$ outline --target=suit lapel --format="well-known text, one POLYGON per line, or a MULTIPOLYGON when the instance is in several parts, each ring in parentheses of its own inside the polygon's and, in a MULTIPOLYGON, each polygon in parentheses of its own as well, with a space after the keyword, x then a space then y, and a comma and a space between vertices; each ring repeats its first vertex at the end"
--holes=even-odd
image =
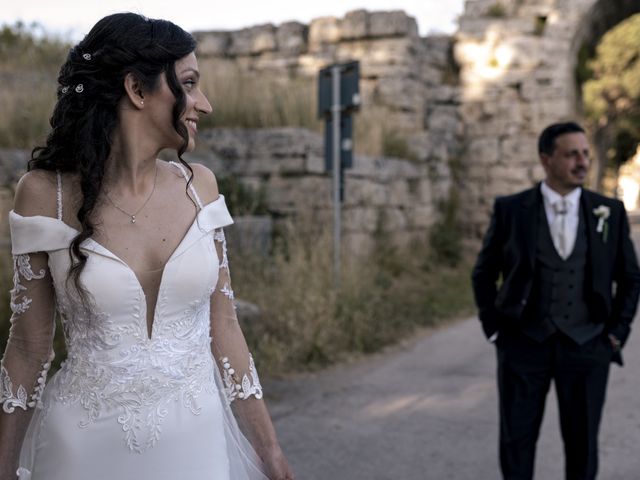
POLYGON ((523 250, 532 269, 534 268, 535 262, 538 222, 538 209, 542 202, 542 196, 539 185, 530 190, 524 198, 521 206, 522 208, 521 214, 519 219, 522 226, 523 238, 521 239, 525 247, 523 250))

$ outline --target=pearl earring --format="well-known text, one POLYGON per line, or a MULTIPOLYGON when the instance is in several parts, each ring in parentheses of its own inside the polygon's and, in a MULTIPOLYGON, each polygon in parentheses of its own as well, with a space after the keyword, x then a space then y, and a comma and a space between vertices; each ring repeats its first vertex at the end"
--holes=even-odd
POLYGON ((144 101, 142 99, 140 102, 141 105, 144 105, 144 101))

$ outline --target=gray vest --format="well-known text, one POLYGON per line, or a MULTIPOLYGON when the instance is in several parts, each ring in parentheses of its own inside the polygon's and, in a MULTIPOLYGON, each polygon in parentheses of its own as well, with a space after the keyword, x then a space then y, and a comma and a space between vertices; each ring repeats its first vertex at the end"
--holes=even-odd
POLYGON ((536 245, 536 262, 532 292, 528 303, 530 307, 524 316, 523 329, 524 333, 536 340, 541 342, 558 330, 571 338, 580 345, 601 333, 604 327, 602 323, 592 323, 584 293, 587 261, 588 257, 588 246, 584 215, 581 208, 579 214, 579 222, 575 246, 570 256, 565 261, 559 256, 554 246, 544 208, 541 203, 538 215, 538 233, 536 245))

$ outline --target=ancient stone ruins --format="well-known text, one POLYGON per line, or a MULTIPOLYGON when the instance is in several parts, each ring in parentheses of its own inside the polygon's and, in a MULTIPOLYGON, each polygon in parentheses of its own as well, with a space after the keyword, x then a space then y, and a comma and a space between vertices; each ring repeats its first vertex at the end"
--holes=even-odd
MULTIPOLYGON (((581 100, 574 74, 580 48, 593 47, 610 28, 640 10, 638 0, 467 0, 455 35, 419 37, 416 20, 400 11, 386 12, 353 11, 340 18, 319 18, 307 25, 295 22, 256 26, 233 32, 196 32, 200 68, 208 72, 236 72, 288 82, 304 79, 315 81, 319 69, 334 62, 360 61, 362 112, 372 103, 381 113, 380 119, 407 143, 405 159, 379 155, 356 155, 354 168, 347 173, 343 224, 348 242, 357 248, 370 243, 376 228, 387 232, 400 243, 426 234, 439 216, 439 207, 455 195, 459 201, 458 217, 469 239, 477 239, 486 226, 494 197, 528 187, 543 176, 536 155, 536 138, 543 126, 555 121, 580 118, 581 100)), ((203 132, 199 148, 189 158, 211 166, 219 177, 234 174, 245 184, 264 191, 267 208, 277 220, 308 209, 329 214, 332 183, 323 168, 322 134, 307 130, 290 128, 249 130, 220 128, 203 132)), ((0 153, 7 185, 21 163, 0 153)))

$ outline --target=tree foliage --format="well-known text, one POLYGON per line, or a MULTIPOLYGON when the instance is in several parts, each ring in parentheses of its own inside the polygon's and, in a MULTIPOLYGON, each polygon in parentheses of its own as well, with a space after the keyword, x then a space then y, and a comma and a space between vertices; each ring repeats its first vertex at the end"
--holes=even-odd
POLYGON ((583 85, 583 96, 587 120, 594 131, 599 133, 601 137, 606 139, 609 160, 616 167, 633 156, 640 140, 640 15, 636 15, 626 20, 605 34, 597 47, 595 57, 586 63, 591 76, 583 85))

